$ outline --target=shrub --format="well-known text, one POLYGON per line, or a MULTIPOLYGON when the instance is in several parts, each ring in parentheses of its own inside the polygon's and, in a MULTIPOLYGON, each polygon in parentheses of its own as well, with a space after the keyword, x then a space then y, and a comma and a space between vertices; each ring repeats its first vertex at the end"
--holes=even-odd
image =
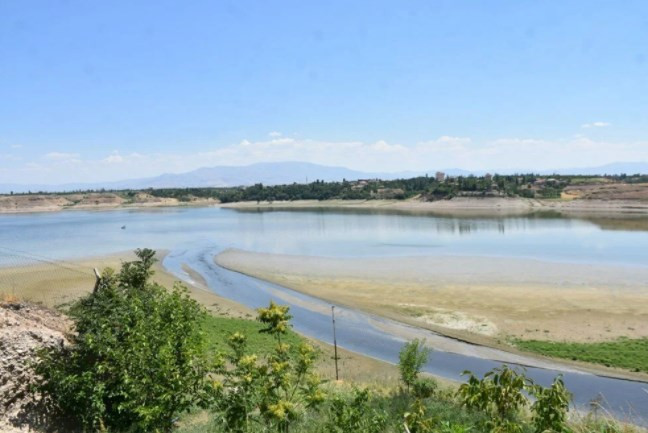
POLYGON ((483 379, 479 380, 472 373, 467 371, 462 374, 470 374, 469 380, 458 388, 458 394, 463 404, 468 407, 491 413, 496 417, 502 420, 509 420, 515 417, 521 408, 529 403, 523 392, 527 389, 528 380, 524 375, 504 365, 485 374, 483 379))
POLYGON ((557 376, 549 388, 544 388, 538 385, 534 385, 529 392, 537 399, 532 406, 532 418, 536 433, 541 433, 548 431, 560 433, 567 431, 567 414, 569 407, 571 396, 565 387, 561 376, 557 376))
POLYGON ((259 331, 272 335, 275 339, 275 347, 263 363, 257 355, 248 353, 246 336, 235 332, 229 339, 230 353, 221 356, 216 364, 215 372, 222 376, 222 383, 216 383, 217 397, 214 401, 214 407, 225 431, 238 432, 258 431, 258 427, 262 425, 267 430, 286 432, 311 409, 316 409, 324 400, 324 394, 321 389, 321 380, 314 372, 315 351, 309 344, 301 343, 296 349, 281 341, 289 329, 289 308, 271 303, 269 307, 259 309, 257 319, 267 327, 259 331))
POLYGON ((385 431, 387 423, 387 415, 383 412, 372 408, 370 398, 370 392, 366 389, 354 389, 351 399, 346 399, 338 394, 331 400, 327 421, 324 428, 327 433, 339 433, 356 432, 377 433, 385 431))
POLYGON ((37 387, 54 411, 79 424, 86 430, 104 430, 144 432, 170 430, 177 415, 202 400, 207 390, 205 379, 207 372, 200 327, 206 312, 188 296, 187 289, 177 284, 170 292, 149 280, 155 260, 153 250, 144 249, 135 251, 139 260, 123 264, 121 271, 115 275, 110 269, 104 272, 94 292, 75 303, 68 312, 75 324, 76 332, 71 338, 71 345, 63 349, 53 349, 42 352, 35 371, 42 377, 37 387))
POLYGON ((477 379, 471 372, 463 372, 470 375, 469 381, 458 388, 458 395, 463 405, 486 413, 491 418, 486 422, 486 426, 491 432, 516 433, 522 431, 522 426, 517 419, 520 410, 528 405, 529 401, 524 392, 526 391, 536 399, 531 408, 533 424, 537 433, 549 431, 554 432, 566 432, 566 422, 570 399, 570 394, 566 389, 560 376, 556 377, 549 389, 536 384, 523 374, 504 365, 485 374, 483 379, 477 379))
POLYGON ((434 379, 430 378, 417 378, 414 382, 412 388, 413 393, 415 397, 419 399, 423 399, 432 397, 435 393, 438 387, 437 383, 434 379))
POLYGON ((424 346, 424 341, 416 339, 405 344, 399 354, 399 368, 402 381, 406 385, 408 392, 418 378, 422 367, 427 361, 430 350, 424 346))

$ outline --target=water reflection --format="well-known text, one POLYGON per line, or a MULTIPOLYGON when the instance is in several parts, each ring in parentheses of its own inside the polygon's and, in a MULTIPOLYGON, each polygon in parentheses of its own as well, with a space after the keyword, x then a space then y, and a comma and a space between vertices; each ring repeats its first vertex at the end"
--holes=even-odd
POLYGON ((144 246, 159 249, 169 249, 199 241, 206 241, 227 248, 237 248, 260 252, 342 257, 401 256, 410 255, 456 255, 526 257, 556 261, 627 264, 648 266, 648 223, 646 219, 566 218, 554 213, 491 217, 449 216, 376 210, 325 209, 309 210, 238 210, 215 208, 171 208, 141 211, 133 210, 118 210, 106 212, 67 212, 17 215, 0 215, 0 245, 37 253, 54 258, 71 258, 125 251, 144 246))

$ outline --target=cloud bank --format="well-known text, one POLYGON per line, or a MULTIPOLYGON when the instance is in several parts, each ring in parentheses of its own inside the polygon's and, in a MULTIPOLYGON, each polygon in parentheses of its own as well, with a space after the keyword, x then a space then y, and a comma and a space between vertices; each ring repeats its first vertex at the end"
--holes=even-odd
POLYGON ((89 159, 78 153, 50 152, 28 161, 5 153, 0 160, 0 183, 54 183, 108 181, 153 176, 165 173, 179 173, 202 167, 220 165, 243 165, 260 162, 300 161, 339 166, 366 171, 433 171, 446 168, 460 168, 472 170, 538 170, 600 165, 616 161, 648 161, 648 141, 623 143, 595 140, 581 135, 555 140, 528 138, 501 138, 480 142, 467 137, 445 136, 408 145, 381 140, 373 142, 353 141, 330 141, 289 137, 277 132, 271 132, 266 139, 255 141, 243 140, 234 144, 218 147, 206 147, 204 151, 188 153, 144 153, 113 151, 100 158, 89 159))

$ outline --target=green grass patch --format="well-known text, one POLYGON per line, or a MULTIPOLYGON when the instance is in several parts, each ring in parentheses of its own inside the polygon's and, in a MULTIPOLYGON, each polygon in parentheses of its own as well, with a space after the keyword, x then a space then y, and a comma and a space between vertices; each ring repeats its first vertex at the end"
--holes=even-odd
POLYGON ((648 372, 648 338, 634 339, 621 338, 616 341, 592 343, 553 342, 534 340, 515 340, 516 346, 522 349, 548 356, 587 362, 604 365, 608 367, 616 367, 638 372, 648 372))
MULTIPOLYGON (((203 328, 209 352, 214 353, 221 351, 224 352, 228 350, 227 339, 232 333, 239 332, 247 336, 248 346, 249 352, 264 356, 271 352, 275 346, 275 342, 272 336, 259 332, 264 326, 259 322, 244 319, 223 317, 208 315, 205 320, 203 328)), ((282 337, 282 341, 296 347, 303 339, 293 331, 289 331, 287 335, 282 337)))

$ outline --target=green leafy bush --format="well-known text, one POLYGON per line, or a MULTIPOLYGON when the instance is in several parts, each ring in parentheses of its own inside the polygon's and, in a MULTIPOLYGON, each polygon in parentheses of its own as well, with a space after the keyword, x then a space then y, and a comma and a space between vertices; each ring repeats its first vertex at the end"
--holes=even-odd
POLYGON ((408 392, 417 380, 423 365, 427 362, 430 350, 426 348, 423 341, 416 339, 405 344, 399 354, 399 369, 403 383, 406 385, 408 392))
POLYGON ((292 425, 301 420, 307 411, 316 409, 325 399, 321 386, 322 381, 314 372, 315 350, 305 342, 294 348, 282 341, 288 332, 290 315, 288 307, 277 305, 271 302, 269 307, 258 309, 258 320, 266 327, 259 331, 275 337, 275 347, 265 360, 260 360, 256 354, 251 354, 247 349, 247 339, 243 334, 235 333, 229 338, 230 352, 219 357, 214 371, 222 377, 222 381, 214 383, 217 391, 213 406, 225 431, 238 432, 246 432, 257 431, 261 428, 269 431, 287 432, 292 425))
POLYGON ((566 431, 566 421, 571 397, 560 376, 556 377, 549 388, 545 388, 535 383, 523 374, 504 365, 485 374, 483 379, 479 379, 469 372, 463 372, 470 375, 468 382, 460 386, 457 393, 462 405, 487 413, 490 419, 485 423, 485 427, 492 432, 513 433, 521 432, 524 428, 518 417, 522 408, 529 406, 529 400, 524 393, 527 392, 536 399, 531 408, 533 425, 537 433, 541 433, 546 431, 561 432, 566 431))
POLYGON ((202 401, 208 390, 205 379, 207 371, 201 327, 205 312, 196 302, 189 298, 186 288, 178 284, 170 291, 150 281, 155 252, 147 249, 135 251, 139 260, 124 264, 118 275, 106 269, 93 293, 81 299, 72 306, 69 313, 74 322, 76 333, 70 336, 70 347, 43 351, 35 368, 41 379, 37 387, 53 410, 87 430, 108 430, 138 432, 169 431, 179 413, 202 401))
POLYGON ((387 423, 387 415, 383 412, 376 409, 371 406, 371 395, 368 389, 354 389, 351 398, 345 399, 340 395, 336 395, 331 401, 328 414, 328 418, 324 430, 328 433, 339 433, 356 432, 377 433, 385 431, 387 423))
POLYGON ((565 387, 561 376, 557 376, 549 388, 544 388, 538 385, 531 386, 530 393, 536 399, 532 406, 533 418, 532 418, 536 433, 541 433, 548 431, 559 433, 567 431, 567 414, 569 407, 571 396, 565 387))

